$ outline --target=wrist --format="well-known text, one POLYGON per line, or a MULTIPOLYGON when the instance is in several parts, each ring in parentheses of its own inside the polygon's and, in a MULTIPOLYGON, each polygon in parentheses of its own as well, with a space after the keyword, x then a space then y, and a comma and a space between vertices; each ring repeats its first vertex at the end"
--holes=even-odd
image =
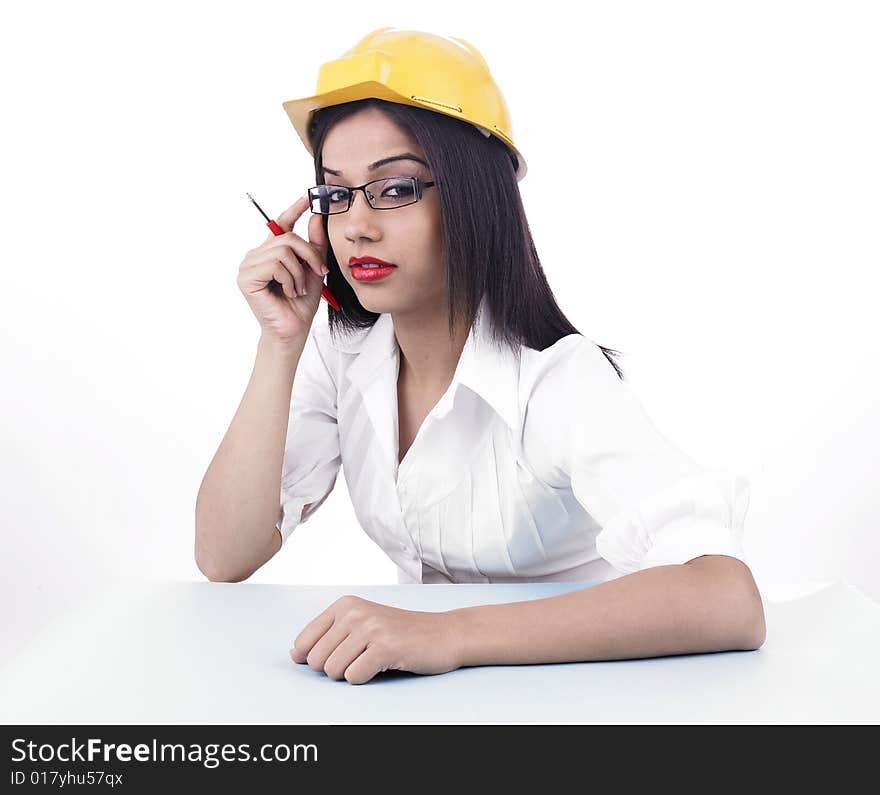
POLYGON ((445 611, 443 615, 448 629, 448 638, 454 662, 457 668, 464 667, 470 665, 468 643, 471 631, 471 622, 466 608, 461 608, 445 611))
POLYGON ((274 358, 278 358, 287 359, 294 358, 298 359, 302 352, 305 346, 306 338, 294 338, 287 340, 283 340, 263 333, 258 340, 258 352, 263 353, 274 358))

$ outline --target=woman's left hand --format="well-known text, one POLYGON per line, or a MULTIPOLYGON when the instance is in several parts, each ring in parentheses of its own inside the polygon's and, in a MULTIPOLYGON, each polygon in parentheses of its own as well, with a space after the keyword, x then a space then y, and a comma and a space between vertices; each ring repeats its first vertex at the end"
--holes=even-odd
POLYGON ((426 612, 401 609, 377 603, 352 595, 344 595, 307 624, 296 638, 289 655, 296 663, 306 663, 316 671, 322 671, 335 680, 345 679, 352 684, 364 684, 381 671, 393 669, 431 675, 449 672, 461 667, 458 658, 458 622, 451 612, 426 612))

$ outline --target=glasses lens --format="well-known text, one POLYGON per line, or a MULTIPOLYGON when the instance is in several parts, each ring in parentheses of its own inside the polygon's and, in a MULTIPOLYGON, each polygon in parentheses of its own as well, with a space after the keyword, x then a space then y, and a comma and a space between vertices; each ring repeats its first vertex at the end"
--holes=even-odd
POLYGON ((412 178, 400 177, 394 177, 373 181, 365 187, 369 194, 373 207, 377 209, 391 209, 407 205, 416 201, 416 187, 412 178))
MULTIPOLYGON (((377 209, 392 209, 414 203, 418 199, 415 180, 408 177, 392 177, 373 181, 366 185, 365 189, 369 195, 372 206, 377 209)), ((350 189, 344 186, 332 185, 319 185, 310 189, 311 210, 313 213, 330 214, 345 212, 349 209, 351 193, 350 189)))
POLYGON ((310 189, 311 210, 313 213, 330 214, 347 211, 350 201, 350 190, 344 186, 328 185, 320 185, 310 189))

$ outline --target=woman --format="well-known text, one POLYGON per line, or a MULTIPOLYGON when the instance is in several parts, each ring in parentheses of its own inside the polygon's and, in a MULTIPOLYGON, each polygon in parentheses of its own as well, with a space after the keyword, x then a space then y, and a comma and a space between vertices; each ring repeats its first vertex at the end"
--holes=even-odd
MULTIPOLYGON (((241 263, 239 282, 261 324, 262 390, 292 392, 290 404, 261 414, 274 431, 289 406, 284 456, 276 440, 271 464, 282 460, 281 509, 270 544, 262 533, 247 556, 239 536, 237 565, 213 566, 221 579, 244 579, 277 551, 298 524, 313 515, 333 488, 341 463, 359 522, 398 566, 401 582, 593 581, 601 584, 553 598, 432 613, 403 610, 346 595, 317 616, 297 635, 291 657, 333 677, 359 684, 390 668, 432 674, 477 664, 516 664, 627 658, 760 647, 765 635, 762 601, 739 544, 748 495, 747 481, 700 467, 656 430, 606 350, 578 333, 561 312, 546 281, 526 221, 517 184, 525 174, 525 161, 512 143, 503 100, 477 50, 460 40, 386 27, 371 34, 337 61, 322 68, 318 95, 284 104, 315 163, 317 185, 277 219, 285 234, 270 237, 241 263), (340 311, 328 309, 327 323, 314 322, 325 272, 340 311), (311 209, 308 242, 290 230, 305 209, 311 209)), ((234 560, 232 540, 222 543, 217 521, 201 559, 234 560)), ((269 470, 243 494, 269 496, 269 470)), ((242 513, 231 527, 265 526, 242 513)), ((232 480, 213 477, 215 492, 232 480)), ((565 200, 565 190, 546 201, 565 200)))

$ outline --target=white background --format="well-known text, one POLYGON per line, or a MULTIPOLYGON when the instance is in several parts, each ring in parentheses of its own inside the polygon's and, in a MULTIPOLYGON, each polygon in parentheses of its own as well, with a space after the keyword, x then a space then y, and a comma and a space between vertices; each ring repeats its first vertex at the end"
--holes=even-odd
MULTIPOLYGON (((479 48, 504 94, 529 172, 519 186, 544 269, 562 309, 583 335, 626 354, 619 361, 656 425, 698 461, 744 474, 753 483, 744 544, 758 583, 845 579, 880 600, 878 293, 880 186, 879 30, 877 4, 846 2, 635 2, 581 3, 543 2, 531 11, 505 3, 335 3, 51 3, 4 5, 0 27, 3 82, 1 340, 3 363, 0 660, 67 604, 115 574, 204 580, 193 560, 194 506, 201 479, 240 401, 253 365, 259 328, 236 284, 239 262, 267 234, 263 219, 244 195, 249 190, 273 217, 313 183, 313 166, 280 103, 314 93, 317 69, 386 24, 460 37, 479 48), (541 198, 555 191, 566 200, 552 207, 541 198)), ((396 568, 357 525, 341 472, 331 498, 250 581, 289 583, 394 583, 396 568)))

